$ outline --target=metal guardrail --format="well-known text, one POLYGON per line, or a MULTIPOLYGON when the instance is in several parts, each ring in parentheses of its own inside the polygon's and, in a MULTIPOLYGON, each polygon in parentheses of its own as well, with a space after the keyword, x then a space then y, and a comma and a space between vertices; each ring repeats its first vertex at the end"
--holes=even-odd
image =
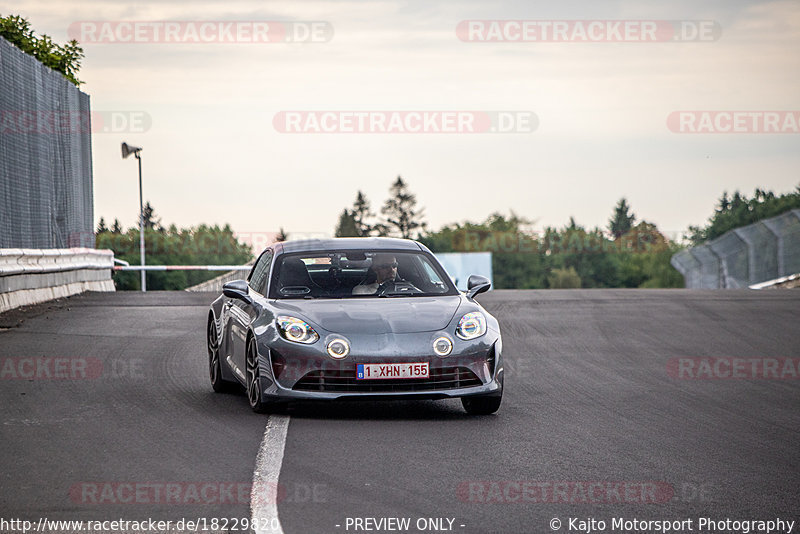
POLYGON ((112 251, 83 248, 75 248, 71 249, 0 249, 0 276, 7 276, 25 274, 50 273, 89 269, 91 270, 112 269, 114 260, 112 251))
POLYGON ((771 280, 770 280, 749 286, 750 289, 764 289, 778 287, 800 287, 800 273, 771 280))
POLYGON ((670 263, 684 276, 686 288, 704 288, 717 289, 750 287, 764 282, 800 273, 800 209, 792 209, 778 216, 762 220, 750 225, 731 230, 719 237, 702 244, 679 252, 672 256, 670 263))
POLYGON ((100 250, 85 248, 74 248, 70 249, 0 249, 0 312, 57 298, 65 297, 86 291, 115 291, 111 275, 114 264, 113 252, 109 250, 100 250))

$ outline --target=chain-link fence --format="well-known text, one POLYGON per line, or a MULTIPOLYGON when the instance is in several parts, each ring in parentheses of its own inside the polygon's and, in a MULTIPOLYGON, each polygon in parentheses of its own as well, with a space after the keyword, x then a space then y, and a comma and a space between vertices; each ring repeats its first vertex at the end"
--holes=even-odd
POLYGON ((687 288, 742 288, 758 283, 800 273, 800 209, 793 209, 779 216, 763 220, 751 225, 735 229, 701 245, 684 250, 671 257, 671 264, 684 276, 687 288))
POLYGON ((48 68, 0 37, 0 248, 23 248, 42 249, 80 247, 94 248, 93 223, 93 202, 89 96, 79 90, 59 73, 48 68))

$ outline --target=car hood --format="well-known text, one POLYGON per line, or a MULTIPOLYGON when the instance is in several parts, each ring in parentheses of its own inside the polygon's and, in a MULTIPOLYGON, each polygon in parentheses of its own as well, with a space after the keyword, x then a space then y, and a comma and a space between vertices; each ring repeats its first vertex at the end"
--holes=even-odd
POLYGON ((274 301, 274 306, 277 313, 282 313, 298 315, 328 331, 347 335, 362 334, 408 333, 444 330, 451 321, 462 300, 458 295, 438 297, 357 298, 349 299, 322 299, 298 301, 274 301))

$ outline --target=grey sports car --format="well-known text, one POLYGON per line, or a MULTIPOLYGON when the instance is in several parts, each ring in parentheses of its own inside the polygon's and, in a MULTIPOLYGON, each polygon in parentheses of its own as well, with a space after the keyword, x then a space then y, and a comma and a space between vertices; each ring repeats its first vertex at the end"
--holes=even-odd
POLYGON ((291 400, 354 398, 371 399, 400 398, 442 399, 460 397, 465 410, 471 414, 492 414, 500 408, 503 390, 502 342, 498 322, 473 299, 476 295, 489 289, 490 281, 483 276, 470 276, 466 293, 460 292, 430 250, 416 241, 386 238, 343 238, 276 243, 262 252, 246 279, 225 283, 223 294, 211 304, 207 327, 207 339, 210 375, 213 390, 220 392, 244 385, 251 408, 260 414, 291 400))

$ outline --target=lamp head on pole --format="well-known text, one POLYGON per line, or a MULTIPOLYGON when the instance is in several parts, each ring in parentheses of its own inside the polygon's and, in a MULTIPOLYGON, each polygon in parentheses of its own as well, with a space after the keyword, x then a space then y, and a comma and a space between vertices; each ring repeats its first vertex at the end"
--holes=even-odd
POLYGON ((123 142, 121 146, 121 150, 123 159, 127 158, 129 155, 133 154, 138 158, 138 153, 143 149, 140 147, 133 146, 123 142))

